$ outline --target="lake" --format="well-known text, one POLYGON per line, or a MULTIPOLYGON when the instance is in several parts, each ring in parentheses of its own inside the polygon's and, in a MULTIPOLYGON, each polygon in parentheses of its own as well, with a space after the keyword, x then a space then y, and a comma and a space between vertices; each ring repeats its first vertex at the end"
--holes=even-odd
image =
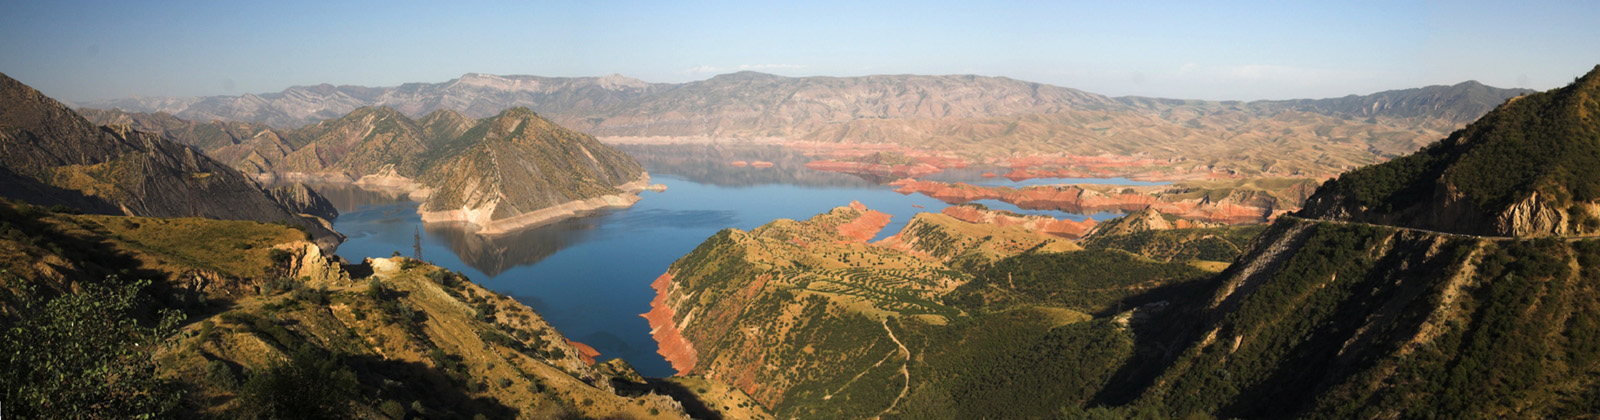
MULTIPOLYGON (((895 216, 878 238, 894 234, 918 212, 937 212, 949 204, 921 195, 902 195, 891 188, 849 175, 804 169, 807 157, 780 147, 670 146, 618 146, 640 161, 655 181, 669 187, 663 192, 644 192, 638 204, 491 238, 482 237, 457 224, 422 224, 414 203, 346 186, 317 186, 342 212, 332 225, 349 238, 336 252, 350 261, 390 256, 397 252, 410 257, 419 241, 423 260, 464 274, 477 283, 528 304, 568 338, 588 344, 602 353, 600 359, 623 358, 647 376, 666 377, 675 372, 659 355, 643 313, 647 312, 654 293, 649 284, 674 261, 723 228, 749 230, 778 218, 804 219, 854 201, 895 216), (735 167, 727 163, 736 160, 775 162, 772 168, 735 167)), ((1016 184, 1002 178, 981 178, 976 170, 946 173, 932 178, 995 185, 1031 185, 1059 182, 1147 185, 1151 183, 1119 179, 1030 180, 1016 184)), ((1114 213, 1082 214, 1024 209, 988 199, 982 203, 992 208, 1077 220, 1088 218, 1102 220, 1120 215, 1114 213)))

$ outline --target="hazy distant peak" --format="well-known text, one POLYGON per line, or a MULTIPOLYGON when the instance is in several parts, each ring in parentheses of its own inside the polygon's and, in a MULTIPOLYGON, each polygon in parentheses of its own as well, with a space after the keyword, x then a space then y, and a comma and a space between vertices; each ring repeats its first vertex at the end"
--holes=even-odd
POLYGON ((748 70, 737 72, 717 75, 712 77, 710 81, 727 80, 732 80, 736 81, 743 80, 761 80, 784 79, 788 77, 748 70))
POLYGON ((532 90, 538 88, 539 82, 532 80, 521 80, 508 78, 496 75, 479 73, 467 73, 455 80, 452 84, 479 87, 484 87, 503 90, 532 90))
POLYGON ((609 90, 636 89, 643 89, 649 87, 649 83, 645 82, 641 80, 614 73, 609 75, 603 76, 597 79, 596 82, 599 87, 609 90))

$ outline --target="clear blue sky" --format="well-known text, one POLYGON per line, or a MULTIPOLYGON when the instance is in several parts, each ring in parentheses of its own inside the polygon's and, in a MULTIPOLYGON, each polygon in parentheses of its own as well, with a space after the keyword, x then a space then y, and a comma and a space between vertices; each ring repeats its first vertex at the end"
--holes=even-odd
POLYGON ((1265 99, 1338 96, 1475 79, 1495 86, 1546 89, 1562 85, 1600 63, 1600 1, 1544 2, 1503 1, 1379 2, 1140 2, 1136 1, 938 2, 490 2, 428 3, 285 1, 0 1, 0 70, 59 99, 82 101, 134 95, 175 96, 275 92, 290 86, 323 83, 386 86, 409 82, 441 82, 469 72, 555 76, 594 76, 617 73, 654 82, 681 82, 744 69, 793 76, 891 74, 974 74, 1011 77, 1108 94, 1213 99, 1265 99))

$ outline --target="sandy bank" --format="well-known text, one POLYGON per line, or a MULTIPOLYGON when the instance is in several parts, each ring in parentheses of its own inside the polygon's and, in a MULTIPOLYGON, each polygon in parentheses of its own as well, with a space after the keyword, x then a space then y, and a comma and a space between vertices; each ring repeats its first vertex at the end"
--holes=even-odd
POLYGON ((638 193, 645 190, 662 191, 666 187, 659 185, 651 185, 649 173, 642 173, 638 180, 616 186, 622 193, 568 202, 500 219, 492 219, 496 206, 495 201, 478 208, 464 208, 441 211, 426 211, 419 207, 418 211, 424 223, 453 222, 464 222, 478 226, 477 234, 489 236, 503 234, 547 224, 604 209, 630 207, 641 199, 638 193))

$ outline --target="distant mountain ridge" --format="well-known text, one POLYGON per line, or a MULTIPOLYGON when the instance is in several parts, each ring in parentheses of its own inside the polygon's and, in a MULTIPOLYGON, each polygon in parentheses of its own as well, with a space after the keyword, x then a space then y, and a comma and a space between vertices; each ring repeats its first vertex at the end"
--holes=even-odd
MULTIPOLYGON (((1472 81, 1333 98, 1244 101, 1204 101, 1131 96, 1114 98, 1073 89, 1000 77, 965 75, 932 76, 914 75, 878 75, 854 77, 789 77, 745 71, 680 84, 647 82, 615 74, 601 77, 551 77, 470 73, 442 83, 410 83, 389 87, 322 84, 292 87, 276 93, 194 97, 134 97, 86 102, 81 107, 145 113, 167 113, 183 119, 259 122, 282 128, 293 128, 341 116, 363 106, 388 106, 414 118, 444 108, 475 118, 491 116, 506 108, 524 106, 540 113, 566 117, 587 114, 627 115, 631 112, 670 110, 675 105, 723 105, 743 103, 767 106, 782 105, 765 99, 805 100, 852 88, 864 88, 878 100, 862 99, 837 112, 849 112, 851 118, 964 118, 1057 112, 1072 108, 1173 106, 1199 103, 1244 104, 1262 108, 1283 108, 1332 115, 1406 117, 1439 117, 1467 123, 1510 97, 1533 90, 1496 88, 1472 81), (782 93, 768 98, 733 98, 717 103, 705 100, 717 93, 737 93, 741 91, 770 91, 782 93), (1018 95, 1025 99, 965 107, 953 106, 964 100, 1018 95), (949 91, 959 87, 971 87, 977 90, 928 101, 927 92, 949 91), (882 100, 914 92, 919 100, 909 104, 891 104, 882 100), (893 84, 897 91, 882 89, 893 84)), ((817 101, 844 105, 850 99, 817 101)), ((624 128, 605 125, 606 131, 628 131, 624 128)))
POLYGON ((326 84, 290 87, 282 92, 233 96, 126 98, 86 103, 84 108, 119 109, 133 112, 166 113, 183 119, 203 122, 213 120, 259 122, 282 128, 297 128, 319 121, 341 117, 359 108, 383 106, 396 109, 414 118, 442 109, 453 110, 477 118, 492 116, 504 109, 521 106, 543 113, 565 110, 579 111, 597 109, 661 89, 665 85, 648 83, 618 75, 570 78, 527 76, 503 76, 470 73, 443 83, 410 83, 389 87, 373 87, 326 84))
POLYGON ((415 121, 396 109, 385 107, 361 107, 343 116, 292 130, 277 130, 262 124, 215 121, 207 123, 189 122, 167 114, 130 114, 113 111, 84 110, 90 116, 104 121, 138 126, 167 135, 175 141, 199 147, 242 170, 270 180, 352 182, 367 188, 391 190, 421 200, 426 221, 461 221, 478 225, 481 233, 499 233, 523 225, 536 224, 597 208, 632 205, 649 180, 637 161, 585 134, 565 128, 525 108, 509 108, 489 118, 473 119, 452 110, 436 110, 415 121))
MULTIPOLYGON (((336 246, 343 238, 325 226, 325 222, 302 216, 302 207, 278 200, 238 171, 195 150, 155 135, 119 125, 97 126, 70 110, 66 106, 7 76, 0 74, 0 163, 0 196, 45 206, 62 205, 91 213, 160 217, 196 217, 292 224, 306 230, 322 247, 336 246)), ((311 193, 300 196, 307 203, 323 200, 311 193)))
POLYGON ((183 119, 263 122, 278 127, 295 127, 343 115, 365 106, 386 106, 415 119, 437 110, 455 110, 472 119, 491 116, 509 107, 526 107, 564 126, 602 137, 631 138, 665 137, 710 140, 778 139, 822 143, 889 143, 982 159, 1046 155, 1142 155, 1173 160, 1170 172, 1299 175, 1329 175, 1405 154, 1457 128, 1509 98, 1532 91, 1494 88, 1472 82, 1325 99, 1239 102, 1128 97, 1114 98, 1078 90, 1000 77, 897 75, 849 77, 788 77, 744 71, 680 84, 655 84, 618 76, 571 78, 470 74, 442 83, 412 83, 394 87, 302 86, 271 94, 193 98, 135 98, 87 103, 85 107, 140 112, 164 112, 183 119))

